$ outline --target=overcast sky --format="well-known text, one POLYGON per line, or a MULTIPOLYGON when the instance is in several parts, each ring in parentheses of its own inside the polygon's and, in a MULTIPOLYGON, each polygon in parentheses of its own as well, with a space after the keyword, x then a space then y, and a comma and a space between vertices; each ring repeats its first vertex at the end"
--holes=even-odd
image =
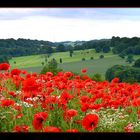
POLYGON ((60 41, 66 41, 87 40, 100 39, 107 38, 111 38, 112 36, 129 37, 133 37, 135 36, 140 37, 140 8, 0 8, 0 39, 11 38, 17 39, 20 38, 33 39, 53 41, 55 42, 60 41))

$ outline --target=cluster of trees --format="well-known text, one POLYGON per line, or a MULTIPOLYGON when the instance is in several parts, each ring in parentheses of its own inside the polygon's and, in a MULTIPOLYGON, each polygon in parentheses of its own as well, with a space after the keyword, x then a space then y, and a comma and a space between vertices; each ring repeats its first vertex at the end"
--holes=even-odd
POLYGON ((100 40, 95 40, 87 41, 80 45, 76 45, 74 46, 74 50, 80 50, 91 49, 95 49, 97 53, 102 52, 107 53, 111 50, 110 39, 102 39, 100 40))
POLYGON ((139 55, 140 53, 140 38, 136 37, 131 38, 123 37, 124 38, 116 37, 112 37, 110 44, 113 49, 112 48, 113 53, 118 54, 124 56, 130 54, 134 54, 139 55))
POLYGON ((134 54, 139 55, 140 53, 140 38, 136 37, 130 38, 125 37, 119 38, 121 37, 114 37, 114 35, 111 39, 107 39, 95 40, 87 41, 80 45, 76 45, 74 46, 74 50, 78 50, 91 49, 95 49, 98 54, 98 52, 102 52, 106 53, 110 51, 111 49, 111 47, 114 54, 118 54, 123 57, 127 56, 125 55, 134 54))
POLYGON ((47 41, 42 41, 26 39, 17 39, 17 40, 10 38, 12 39, 0 39, 0 55, 6 54, 4 55, 9 56, 23 56, 28 55, 37 54, 52 53, 53 51, 53 47, 55 47, 55 43, 54 43, 47 41))
POLYGON ((120 65, 115 65, 113 66, 107 70, 105 76, 106 80, 111 81, 113 78, 118 77, 120 80, 120 82, 130 82, 128 83, 140 82, 140 70, 133 67, 120 65))
POLYGON ((20 38, 16 40, 12 38, 10 39, 0 39, 0 55, 2 55, 4 54, 9 57, 10 56, 24 56, 29 55, 44 54, 48 54, 48 55, 54 52, 59 52, 72 51, 70 52, 71 57, 73 52, 73 47, 70 45, 65 45, 62 43, 55 43, 48 41, 42 41, 36 40, 24 39, 20 38))

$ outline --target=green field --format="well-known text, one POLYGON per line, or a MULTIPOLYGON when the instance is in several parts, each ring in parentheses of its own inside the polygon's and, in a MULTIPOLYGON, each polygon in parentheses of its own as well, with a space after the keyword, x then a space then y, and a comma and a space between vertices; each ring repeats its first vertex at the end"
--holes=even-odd
MULTIPOLYGON (((98 59, 101 54, 104 54, 102 53, 95 53, 95 50, 87 50, 83 51, 74 51, 73 57, 71 57, 69 56, 69 52, 65 52, 53 53, 50 57, 49 59, 48 57, 48 61, 53 58, 55 58, 59 63, 60 58, 62 58, 63 59, 63 63, 74 62, 81 61, 81 60, 83 57, 87 59, 85 60, 89 60, 90 58, 91 57, 95 57, 93 58, 98 59), (90 53, 87 53, 88 52, 90 53)), ((42 62, 45 62, 45 58, 44 55, 32 55, 30 56, 16 57, 10 60, 10 63, 12 67, 22 68, 33 67, 40 67, 42 62), (16 64, 14 64, 14 61, 16 61, 16 64)), ((105 53, 106 57, 110 57, 114 55, 111 52, 106 54, 105 53)))
MULTIPOLYGON (((112 54, 112 52, 108 53, 97 53, 93 50, 89 49, 91 50, 74 51, 73 57, 71 57, 69 56, 69 52, 64 52, 54 53, 47 59, 48 61, 52 59, 53 58, 55 58, 59 64, 59 67, 63 69, 65 71, 71 71, 79 73, 80 72, 82 68, 87 68, 87 74, 90 76, 94 74, 94 73, 98 73, 102 74, 103 78, 107 69, 112 66, 116 64, 127 65, 131 65, 128 63, 124 61, 126 60, 121 58, 117 55, 112 54), (105 56, 103 57, 105 58, 101 59, 98 57, 102 54, 105 56), (61 65, 59 62, 60 58, 62 58, 63 62, 61 65), (80 60, 83 58, 87 59, 84 61, 80 60), (93 61, 89 58, 94 57, 93 61)), ((35 72, 33 71, 39 72, 43 67, 41 63, 44 62, 45 64, 45 59, 44 55, 33 55, 31 56, 15 57, 10 60, 11 68, 16 68, 25 69, 28 71, 35 72), (14 60, 17 63, 15 64, 14 65, 14 60)), ((139 56, 135 56, 134 58, 135 60, 139 58, 139 56)))

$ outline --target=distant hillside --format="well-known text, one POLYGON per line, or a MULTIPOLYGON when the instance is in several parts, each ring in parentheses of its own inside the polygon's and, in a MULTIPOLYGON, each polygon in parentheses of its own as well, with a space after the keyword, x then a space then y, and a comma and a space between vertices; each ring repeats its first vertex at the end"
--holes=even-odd
POLYGON ((63 42, 56 42, 56 44, 62 44, 66 46, 72 45, 71 46, 73 47, 77 45, 81 45, 87 41, 65 41, 63 42))
POLYGON ((17 39, 17 40, 12 38, 10 39, 0 39, 0 55, 10 56, 24 56, 28 55, 45 54, 50 54, 54 52, 63 52, 73 50, 96 49, 95 50, 97 53, 102 52, 107 53, 111 50, 112 50, 114 54, 128 55, 129 54, 135 54, 139 55, 140 53, 140 38, 136 37, 130 38, 124 37, 122 38, 113 36, 111 39, 104 39, 85 41, 70 41, 58 42, 54 42, 39 40, 22 39, 22 38, 17 39))
POLYGON ((24 39, 20 38, 16 40, 12 38, 10 39, 0 39, 0 55, 4 55, 3 54, 7 56, 21 56, 28 55, 37 54, 48 53, 48 51, 50 48, 51 47, 56 47, 55 44, 55 43, 48 41, 36 40, 24 39))

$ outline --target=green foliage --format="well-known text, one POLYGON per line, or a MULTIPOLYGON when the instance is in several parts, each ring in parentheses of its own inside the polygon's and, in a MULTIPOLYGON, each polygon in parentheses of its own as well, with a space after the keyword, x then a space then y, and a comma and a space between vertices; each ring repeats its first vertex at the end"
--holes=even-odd
POLYGON ((73 50, 70 50, 70 56, 71 58, 73 54, 73 50))
POLYGON ((62 69, 59 69, 58 66, 57 61, 53 58, 49 63, 48 61, 48 65, 44 66, 40 73, 43 74, 45 74, 47 72, 51 72, 55 75, 60 71, 62 71, 62 69))
POLYGON ((100 55, 99 58, 102 59, 104 58, 104 55, 100 55))
POLYGON ((134 54, 139 55, 140 53, 140 38, 135 37, 131 38, 123 37, 124 38, 117 37, 113 37, 110 39, 91 40, 89 41, 82 41, 76 42, 78 41, 72 42, 70 41, 66 43, 67 42, 55 42, 55 43, 47 41, 32 40, 28 39, 24 39, 20 38, 16 40, 11 38, 12 39, 0 39, 0 55, 6 54, 4 55, 9 56, 24 56, 28 55, 45 54, 50 54, 56 51, 57 52, 62 52, 74 50, 78 50, 95 49, 97 53, 102 52, 106 53, 109 52, 111 47, 114 49, 112 49, 113 53, 118 54, 122 53, 122 52, 127 54, 134 54), (72 45, 67 45, 69 44, 74 44, 72 45))
POLYGON ((91 60, 95 59, 93 58, 95 57, 90 57, 91 60))
POLYGON ((128 55, 127 60, 126 58, 126 62, 132 63, 134 60, 133 55, 128 55))
POLYGON ((131 38, 123 37, 124 38, 116 37, 112 37, 111 42, 111 47, 113 47, 113 53, 117 54, 124 53, 128 55, 129 54, 138 54, 136 55, 140 54, 140 38, 135 37, 131 38))
POLYGON ((87 59, 83 58, 82 57, 82 61, 85 61, 87 59))
POLYGON ((103 81, 101 74, 97 73, 92 76, 94 77, 91 77, 92 80, 100 82, 103 81))
POLYGON ((54 47, 55 45, 56 44, 48 41, 45 41, 34 40, 26 39, 21 39, 21 38, 16 40, 14 39, 0 39, 0 55, 6 54, 4 55, 9 56, 22 56, 39 54, 50 53, 54 52, 53 46, 54 47))
POLYGON ((98 47, 95 48, 96 53, 100 53, 102 50, 102 48, 98 46, 98 47))
POLYGON ((129 83, 140 82, 140 73, 139 69, 136 69, 132 67, 119 65, 115 65, 113 66, 107 70, 105 76, 106 80, 110 81, 114 78, 117 77, 119 78, 121 82, 127 82, 129 83))
POLYGON ((103 47, 103 51, 104 53, 108 53, 110 50, 110 46, 107 46, 107 45, 103 47))
POLYGON ((62 58, 60 58, 60 63, 62 63, 62 58))
POLYGON ((122 52, 118 55, 123 59, 124 59, 126 54, 122 52))
POLYGON ((133 66, 136 67, 140 67, 140 59, 137 59, 134 64, 133 66))
POLYGON ((7 56, 1 55, 0 56, 0 63, 9 63, 7 56))
POLYGON ((43 65, 41 66, 44 66, 44 62, 40 63, 43 65))
POLYGON ((59 44, 56 48, 56 51, 59 52, 65 52, 66 50, 64 45, 63 44, 59 44))

